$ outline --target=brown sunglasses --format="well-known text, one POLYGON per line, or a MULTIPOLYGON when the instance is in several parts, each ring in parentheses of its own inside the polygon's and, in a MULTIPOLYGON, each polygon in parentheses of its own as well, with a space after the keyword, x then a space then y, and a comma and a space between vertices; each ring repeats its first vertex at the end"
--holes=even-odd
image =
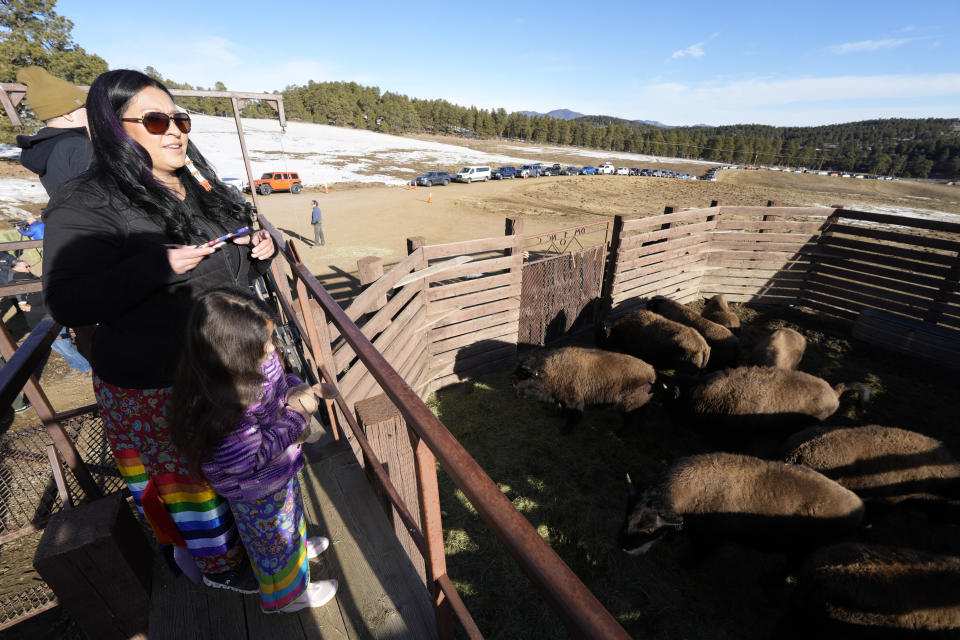
POLYGON ((147 131, 151 134, 159 135, 164 134, 168 130, 171 118, 181 133, 189 133, 191 129, 191 120, 189 114, 180 112, 176 113, 171 116, 165 113, 155 112, 150 112, 145 114, 140 118, 120 118, 125 122, 141 122, 147 131))

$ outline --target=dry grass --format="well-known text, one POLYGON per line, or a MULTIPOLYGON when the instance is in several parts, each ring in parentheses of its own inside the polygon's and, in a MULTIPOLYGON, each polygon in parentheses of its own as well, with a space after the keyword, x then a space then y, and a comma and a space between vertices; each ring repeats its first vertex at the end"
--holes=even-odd
MULTIPOLYGON (((615 545, 626 499, 625 473, 638 482, 648 482, 674 458, 718 448, 688 424, 673 422, 659 402, 651 403, 643 429, 620 433, 621 416, 606 408, 589 408, 581 425, 570 435, 562 435, 560 409, 515 396, 510 385, 509 371, 444 389, 431 398, 431 407, 529 521, 634 637, 666 639, 695 638, 771 638, 797 587, 790 556, 726 543, 705 552, 681 534, 658 544, 646 556, 627 556, 615 545)), ((762 332, 782 326, 797 328, 808 338, 808 349, 800 368, 832 381, 867 381, 876 396, 863 412, 847 403, 829 423, 842 425, 875 423, 918 430, 943 440, 954 451, 960 452, 960 437, 955 428, 958 405, 953 377, 850 339, 848 328, 796 310, 733 305, 744 322, 741 340, 746 352, 762 332)), ((449 571, 487 638, 559 638, 568 636, 556 615, 546 606, 449 478, 440 474, 449 571)), ((863 529, 862 539, 897 542, 899 536, 924 530, 924 515, 911 514, 909 527, 863 529)), ((956 526, 949 535, 932 536, 936 543, 960 552, 956 526)))

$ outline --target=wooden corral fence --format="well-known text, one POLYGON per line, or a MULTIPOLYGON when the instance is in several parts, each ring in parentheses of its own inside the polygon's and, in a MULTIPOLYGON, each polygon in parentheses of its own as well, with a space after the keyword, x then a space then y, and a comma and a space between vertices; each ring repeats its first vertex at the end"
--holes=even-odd
POLYGON ((960 330, 960 224, 937 220, 855 211, 837 207, 783 207, 772 201, 767 207, 731 207, 716 203, 708 208, 680 211, 668 206, 664 215, 634 220, 615 218, 604 296, 614 316, 642 305, 642 298, 661 294, 683 302, 724 294, 729 301, 754 301, 805 306, 830 316, 854 323, 864 309, 893 313, 914 321, 960 330))
MULTIPOLYGON (((574 636, 584 637, 627 638, 626 632, 544 540, 422 401, 429 390, 457 378, 504 366, 513 359, 516 343, 522 259, 520 235, 427 247, 419 237, 408 240, 408 257, 366 288, 348 309, 342 309, 301 262, 293 240, 287 242, 267 220, 260 218, 287 261, 274 260, 272 270, 286 318, 306 340, 305 357, 318 378, 334 391, 326 402, 326 412, 334 437, 347 439, 411 540, 407 551, 421 555, 427 586, 435 604, 438 637, 453 638, 453 616, 469 638, 483 637, 446 572, 437 472, 439 463, 574 636), (393 438, 395 447, 409 447, 417 487, 411 502, 404 500, 355 414, 355 402, 383 394, 399 412, 402 422, 392 421, 392 429, 405 428, 408 438, 393 438), (487 341, 485 351, 465 369, 457 370, 455 353, 487 341)), ((363 269, 376 274, 377 268, 367 262, 363 269)))
MULTIPOLYGON (((597 322, 610 222, 605 221, 534 235, 523 236, 524 260, 520 304, 520 318, 518 343, 528 345, 546 345, 573 333, 592 328, 597 322)), ((522 234, 522 218, 507 218, 507 233, 522 234)))

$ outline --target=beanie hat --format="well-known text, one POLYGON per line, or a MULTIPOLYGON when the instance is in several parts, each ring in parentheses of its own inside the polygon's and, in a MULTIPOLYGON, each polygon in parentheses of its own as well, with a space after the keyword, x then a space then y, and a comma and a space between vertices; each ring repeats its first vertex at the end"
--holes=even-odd
POLYGON ((55 77, 40 67, 32 66, 21 69, 17 74, 17 81, 27 85, 26 98, 31 108, 40 120, 45 121, 67 114, 85 105, 86 94, 71 83, 55 77))

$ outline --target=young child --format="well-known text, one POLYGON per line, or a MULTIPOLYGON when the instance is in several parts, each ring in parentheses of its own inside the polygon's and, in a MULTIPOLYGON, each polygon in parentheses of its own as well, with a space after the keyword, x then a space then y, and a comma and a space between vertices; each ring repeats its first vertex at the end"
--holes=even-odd
POLYGON ((256 297, 244 292, 217 288, 199 297, 187 323, 184 351, 173 392, 170 421, 172 439, 194 473, 200 472, 218 493, 228 501, 260 587, 261 608, 266 612, 294 612, 306 607, 319 607, 335 597, 337 580, 310 582, 308 560, 325 550, 330 541, 322 537, 308 538, 297 473, 303 465, 300 446, 309 434, 308 421, 317 408, 316 395, 294 375, 285 375, 272 341, 273 321, 256 297))

